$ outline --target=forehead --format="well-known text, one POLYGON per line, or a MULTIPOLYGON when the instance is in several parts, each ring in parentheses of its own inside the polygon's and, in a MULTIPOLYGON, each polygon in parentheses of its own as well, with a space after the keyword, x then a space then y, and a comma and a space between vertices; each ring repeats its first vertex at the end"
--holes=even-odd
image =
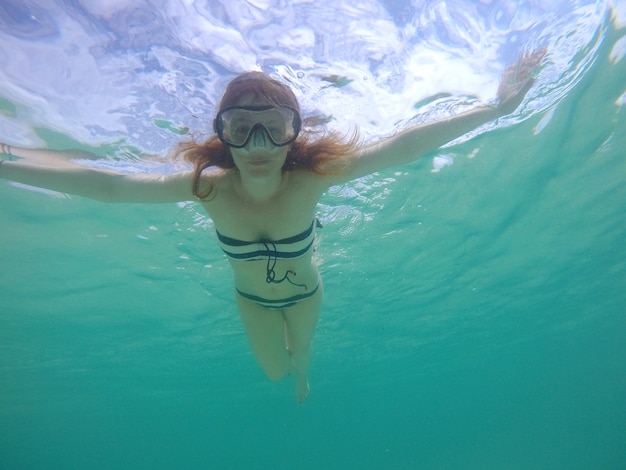
POLYGON ((234 104, 236 106, 251 106, 265 104, 260 102, 260 101, 254 94, 250 93, 245 93, 238 97, 234 104))

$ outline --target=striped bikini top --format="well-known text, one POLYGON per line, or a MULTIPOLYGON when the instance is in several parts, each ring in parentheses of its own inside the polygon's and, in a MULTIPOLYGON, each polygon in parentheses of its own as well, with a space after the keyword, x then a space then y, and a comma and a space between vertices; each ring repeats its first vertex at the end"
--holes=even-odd
POLYGON ((222 235, 219 231, 216 231, 219 245, 226 255, 232 259, 252 261, 261 260, 294 259, 305 255, 312 247, 315 236, 314 229, 316 225, 316 221, 314 219, 308 229, 297 235, 279 240, 268 240, 262 239, 258 241, 249 242, 236 239, 222 235))

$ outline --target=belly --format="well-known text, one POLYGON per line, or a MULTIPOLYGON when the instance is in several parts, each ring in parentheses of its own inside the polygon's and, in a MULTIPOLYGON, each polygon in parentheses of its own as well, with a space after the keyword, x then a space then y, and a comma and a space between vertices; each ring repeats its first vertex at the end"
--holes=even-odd
POLYGON ((233 270, 236 288, 249 294, 269 299, 282 299, 312 290, 319 284, 319 274, 316 266, 312 259, 311 253, 300 258, 283 260, 259 260, 251 261, 229 260, 233 270))

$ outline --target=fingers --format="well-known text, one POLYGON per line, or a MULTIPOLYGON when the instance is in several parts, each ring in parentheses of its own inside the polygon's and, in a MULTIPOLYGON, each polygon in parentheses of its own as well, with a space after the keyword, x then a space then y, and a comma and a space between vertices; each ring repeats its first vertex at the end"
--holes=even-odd
POLYGON ((497 99, 500 104, 508 109, 512 106, 516 106, 520 104, 526 94, 533 85, 535 81, 533 75, 541 64, 547 52, 547 48, 544 47, 527 54, 522 55, 516 63, 507 67, 503 73, 497 93, 497 99))
POLYGON ((4 154, 11 156, 13 156, 11 149, 12 147, 9 145, 4 143, 0 143, 1 147, 1 153, 4 154))

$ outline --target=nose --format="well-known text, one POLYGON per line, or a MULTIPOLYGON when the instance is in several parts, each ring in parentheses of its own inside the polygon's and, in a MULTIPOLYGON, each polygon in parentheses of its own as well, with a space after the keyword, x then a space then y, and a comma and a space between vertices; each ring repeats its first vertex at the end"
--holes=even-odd
POLYGON ((263 148, 267 147, 269 143, 269 139, 266 131, 264 127, 258 124, 251 130, 252 134, 250 139, 251 147, 259 147, 263 148))

